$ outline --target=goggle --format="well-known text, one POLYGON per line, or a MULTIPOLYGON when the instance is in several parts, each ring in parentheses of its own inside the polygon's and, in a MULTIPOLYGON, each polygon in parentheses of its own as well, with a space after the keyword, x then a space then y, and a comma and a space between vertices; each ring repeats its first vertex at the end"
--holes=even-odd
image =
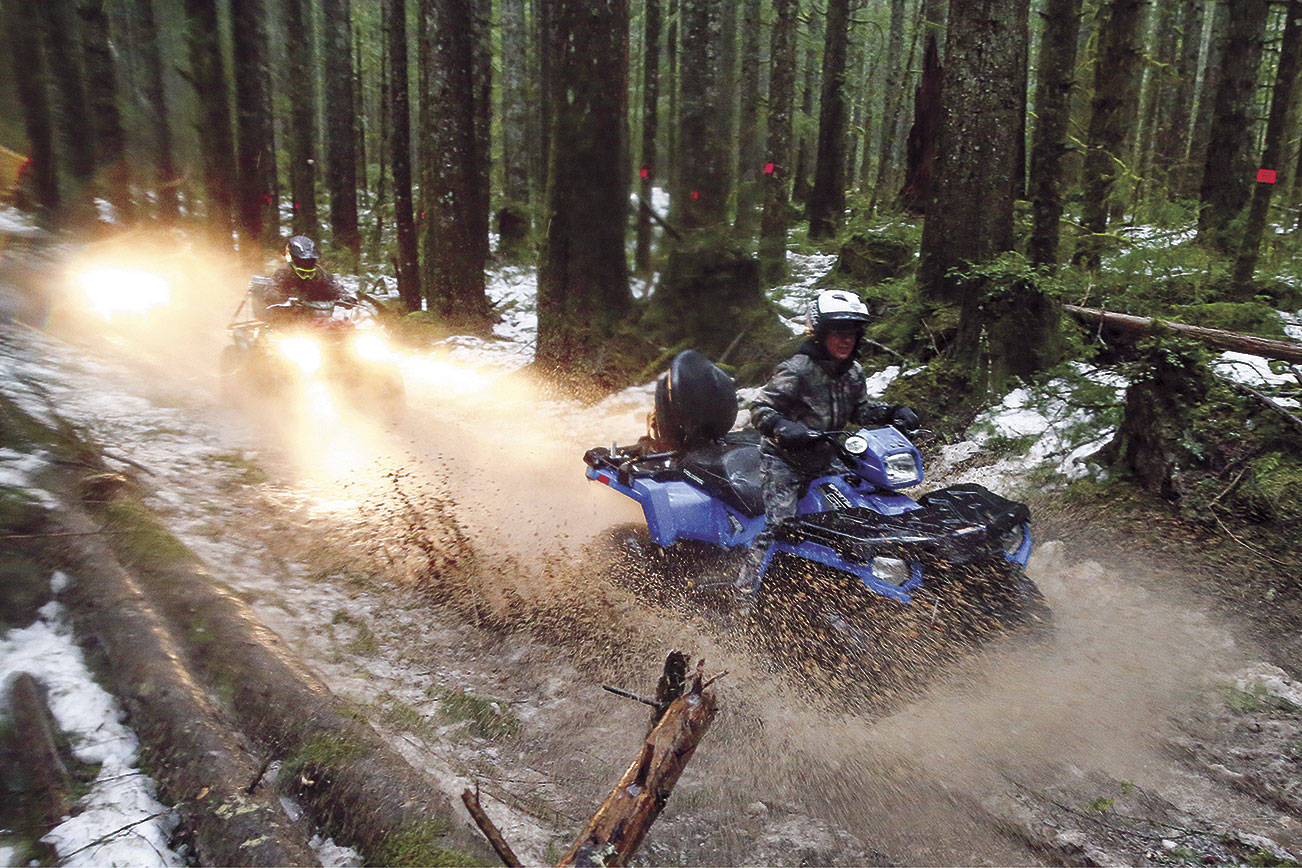
POLYGON ((310 279, 315 275, 316 267, 304 268, 292 263, 292 268, 299 278, 304 279, 310 279))

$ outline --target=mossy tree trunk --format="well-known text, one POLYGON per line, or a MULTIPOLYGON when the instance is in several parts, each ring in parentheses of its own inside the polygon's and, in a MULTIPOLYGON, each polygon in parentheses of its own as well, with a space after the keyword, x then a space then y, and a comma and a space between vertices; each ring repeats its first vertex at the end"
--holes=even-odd
POLYGON ((1148 0, 1109 0, 1103 14, 1094 74, 1094 93, 1084 161, 1082 185, 1082 234, 1073 259, 1076 264, 1095 269, 1100 265, 1102 235, 1107 231, 1114 191, 1119 177, 1134 169, 1128 162, 1125 144, 1136 120, 1142 71, 1142 22, 1148 0))
POLYGON ((326 175, 330 201, 330 224, 335 244, 348 250, 355 264, 360 254, 360 236, 358 222, 357 197, 356 119, 354 109, 354 88, 351 57, 350 0, 324 0, 322 7, 324 33, 323 37, 325 97, 326 175))
POLYGON ((829 0, 825 32, 816 165, 813 184, 807 203, 809 234, 812 239, 824 239, 834 237, 841 225, 845 208, 845 165, 847 109, 846 68, 849 34, 849 0, 829 0))
POLYGON ((155 193, 159 217, 165 222, 174 222, 179 215, 178 179, 173 137, 171 127, 171 113, 167 100, 164 75, 164 60, 152 0, 134 0, 133 13, 139 32, 144 80, 142 87, 143 96, 151 108, 149 121, 152 138, 151 146, 155 171, 155 193))
POLYGON ((769 284, 777 283, 786 275, 785 261, 790 204, 789 200, 792 148, 792 116, 795 84, 796 28, 799 5, 797 0, 774 0, 770 58, 770 70, 766 146, 767 156, 762 184, 763 204, 759 245, 759 256, 763 280, 769 284))
POLYGON ((320 230, 316 191, 316 167, 315 148, 317 124, 317 104, 315 49, 315 30, 309 0, 283 0, 282 15, 286 32, 293 35, 285 45, 286 73, 292 95, 288 115, 287 151, 290 192, 293 207, 292 232, 315 238, 320 230))
POLYGON ((41 27, 27 33, 17 25, 22 13, 11 3, 5 5, 0 20, 8 37, 14 81, 19 102, 22 108, 30 162, 26 179, 31 189, 24 189, 24 195, 31 195, 46 221, 53 216, 59 207, 60 199, 56 158, 54 118, 49 98, 50 84, 41 27))
MULTIPOLYGON (((644 205, 650 208, 653 187, 657 177, 657 140, 659 125, 659 79, 661 16, 661 0, 646 0, 643 63, 643 91, 639 200, 644 205)), ((635 268, 639 274, 650 274, 651 216, 645 208, 639 208, 636 225, 635 268)))
POLYGON ((1070 100, 1075 78, 1078 33, 1081 13, 1081 0, 1049 0, 1044 14, 1045 26, 1041 40, 1035 101, 1038 118, 1033 139, 1030 175, 1033 227, 1028 247, 1029 259, 1036 265, 1057 265, 1060 234, 1059 225, 1063 208, 1064 167, 1062 159, 1067 151, 1067 134, 1070 117, 1070 100))
POLYGON ((215 0, 186 0, 190 75, 200 110, 196 126, 203 160, 205 187, 207 193, 209 222, 215 235, 225 235, 230 229, 236 179, 234 144, 225 64, 222 53, 217 5, 215 0))
POLYGON ((407 311, 420 310, 422 299, 418 252, 418 242, 413 209, 412 184, 410 111, 407 60, 407 0, 384 0, 388 5, 387 35, 390 67, 390 111, 391 119, 389 148, 394 184, 395 221, 397 238, 396 272, 399 294, 407 311))
POLYGON ((752 237, 757 224, 764 145, 764 139, 761 135, 760 114, 761 110, 760 87, 761 58, 760 39, 763 30, 760 0, 745 0, 742 15, 741 91, 739 109, 740 150, 738 154, 736 230, 739 237, 747 238, 752 237))
POLYGON ((1249 202, 1254 175, 1253 124, 1250 114, 1258 79, 1269 6, 1268 0, 1236 0, 1230 17, 1219 85, 1215 93, 1214 112, 1210 131, 1200 193, 1199 242, 1221 251, 1229 252, 1235 249, 1233 223, 1249 202))
POLYGON ((673 204, 677 224, 687 229, 716 227, 726 222, 728 210, 728 156, 730 145, 721 122, 726 96, 722 89, 721 51, 723 20, 722 0, 679 0, 683 43, 680 88, 679 168, 682 194, 673 204))
POLYGON ((279 236, 278 197, 274 145, 271 82, 264 0, 232 0, 232 10, 237 141, 238 215, 242 248, 257 249, 263 244, 273 245, 279 236))
POLYGON ((618 352, 612 339, 632 308, 624 246, 628 203, 626 100, 628 70, 627 35, 629 12, 627 0, 559 0, 550 5, 552 36, 549 61, 554 78, 548 179, 544 220, 547 230, 539 261, 537 363, 542 370, 569 375, 585 373, 601 376, 618 352))
MULTIPOLYGON (((1285 10, 1286 21, 1280 46, 1280 54, 1273 88, 1264 149, 1260 162, 1262 168, 1282 173, 1282 163, 1286 153, 1287 123, 1292 109, 1293 97, 1302 59, 1302 0, 1289 0, 1285 10)), ((1236 297, 1250 301, 1253 294, 1252 279, 1255 272, 1275 184, 1260 182, 1253 188, 1251 203, 1233 274, 1236 297)))

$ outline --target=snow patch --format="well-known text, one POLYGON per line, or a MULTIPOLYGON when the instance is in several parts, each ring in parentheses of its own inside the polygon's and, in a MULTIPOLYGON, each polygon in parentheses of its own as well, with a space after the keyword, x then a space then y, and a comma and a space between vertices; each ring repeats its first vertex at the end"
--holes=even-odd
POLYGON ((1302 709, 1302 683, 1290 680, 1284 670, 1277 666, 1263 662, 1255 664, 1235 674, 1235 684, 1237 688, 1249 693, 1265 693, 1282 699, 1302 709))
MULTIPOLYGON (((173 811, 157 801, 155 783, 136 768, 138 744, 135 734, 122 723, 123 714, 115 699, 95 683, 73 638, 62 605, 52 601, 41 608, 38 621, 24 628, 12 629, 0 638, 0 685, 25 671, 47 688, 50 710, 60 729, 69 736, 75 756, 82 762, 101 766, 91 791, 78 802, 79 812, 57 826, 41 839, 56 848, 62 865, 181 866, 185 860, 168 845, 179 820, 173 811)), ((67 581, 57 573, 51 585, 67 581)))

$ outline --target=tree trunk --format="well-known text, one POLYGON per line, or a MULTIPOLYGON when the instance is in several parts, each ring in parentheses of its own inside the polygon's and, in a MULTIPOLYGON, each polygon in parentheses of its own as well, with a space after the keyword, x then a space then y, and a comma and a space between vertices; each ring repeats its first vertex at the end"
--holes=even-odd
POLYGON ((941 89, 942 71, 936 37, 929 32, 924 57, 923 71, 915 95, 914 120, 909 132, 906 148, 906 177, 899 198, 900 207, 912 213, 923 214, 930 196, 933 178, 937 137, 939 133, 941 120, 941 89))
POLYGON ((646 0, 645 13, 643 74, 643 102, 641 140, 642 154, 639 171, 639 201, 648 207, 638 209, 636 228, 635 269, 639 274, 649 275, 651 271, 650 253, 652 192, 657 175, 657 152, 659 85, 659 48, 661 24, 661 0, 646 0))
MULTIPOLYGON (((1287 121, 1292 110, 1293 96, 1302 58, 1302 0, 1289 0, 1285 10, 1286 20, 1272 95, 1263 154, 1260 163, 1263 169, 1281 173, 1286 147, 1287 121)), ((1275 184, 1259 181, 1254 188, 1249 212, 1233 275, 1234 286, 1237 296, 1244 300, 1251 300, 1253 293, 1252 282, 1266 225, 1275 184)))
POLYGON ((283 0, 282 13, 285 33, 298 35, 287 40, 285 73, 290 99, 288 115, 288 172, 293 212, 292 233, 316 237, 320 229, 316 195, 316 169, 315 148, 317 125, 317 91, 316 87, 315 30, 308 0, 283 0))
POLYGON ((503 184, 503 193, 506 201, 526 209, 531 197, 529 164, 530 153, 528 133, 528 84, 529 80, 525 0, 501 0, 501 113, 503 184))
POLYGON ((143 94, 150 108, 149 121, 152 134, 152 151, 155 167, 155 193, 160 218, 167 223, 174 222, 179 215, 178 182, 170 122, 170 111, 167 103, 164 79, 164 62, 152 0, 135 0, 133 11, 142 46, 144 73, 143 94))
POLYGON ((34 6, 40 21, 47 64, 52 73, 56 91, 58 111, 55 116, 66 158, 63 162, 77 187, 75 198, 88 201, 91 194, 90 186, 95 174, 95 143, 93 130, 84 122, 90 114, 81 63, 76 48, 74 19, 69 8, 70 0, 48 0, 34 6))
POLYGON ((353 112, 356 120, 354 126, 356 138, 355 157, 357 176, 357 187, 364 201, 370 192, 369 179, 369 167, 366 142, 369 125, 366 107, 365 91, 361 49, 362 35, 359 27, 354 27, 350 16, 349 25, 349 39, 352 46, 351 53, 352 59, 351 64, 354 101, 353 112))
POLYGON ((1067 142, 1071 94, 1075 79, 1076 53, 1082 0, 1048 0, 1045 12, 1045 26, 1041 40, 1035 105, 1038 118, 1032 147, 1030 172, 1033 226, 1028 248, 1029 259, 1036 265, 1054 266, 1058 263, 1059 227, 1063 206, 1064 170, 1062 158, 1068 149, 1067 142))
POLYGON ((323 42, 325 81, 326 178, 330 200, 330 223, 335 244, 348 250, 355 265, 360 255, 360 236, 358 228, 356 138, 351 50, 349 31, 350 0, 324 0, 322 7, 324 35, 323 42))
POLYGON ((905 0, 891 0, 890 28, 886 56, 886 76, 876 178, 874 186, 873 200, 875 204, 890 201, 886 198, 886 190, 899 190, 897 164, 896 143, 899 137, 900 116, 903 107, 906 70, 904 56, 905 47, 904 42, 905 0))
POLYGON ((1209 4, 1203 23, 1208 35, 1204 39, 1207 45, 1206 55, 1202 62, 1202 72, 1196 103, 1198 108, 1191 124, 1188 169, 1181 192, 1185 196, 1191 198, 1198 196, 1203 177, 1217 93, 1221 82, 1229 23, 1228 0, 1208 0, 1209 4))
POLYGON ((1267 0, 1236 0, 1230 22, 1215 103, 1200 194, 1198 232, 1199 242, 1228 253, 1236 248, 1236 239, 1232 238, 1231 224, 1248 203, 1255 174, 1253 120, 1250 114, 1258 79, 1269 6, 1267 0))
POLYGON ((739 237, 747 238, 752 237, 758 224, 758 211, 764 139, 761 134, 760 74, 762 61, 760 46, 760 36, 762 31, 761 0, 745 0, 742 15, 742 31, 744 35, 741 63, 741 90, 739 110, 739 143, 737 186, 737 206, 734 224, 739 237))
POLYGON ((788 192, 792 151, 792 115, 794 94, 796 51, 795 43, 798 8, 798 0, 774 0, 770 56, 770 76, 766 143, 767 159, 764 166, 763 189, 763 208, 759 246, 761 277, 769 285, 779 282, 786 274, 785 264, 789 205, 788 192))
POLYGON ((242 247, 255 252, 261 244, 273 245, 279 236, 278 205, 276 199, 276 172, 273 133, 271 81, 268 59, 268 45, 263 0, 232 0, 232 10, 237 139, 238 211, 242 247))
POLYGON ((425 217, 422 285, 429 308, 454 326, 486 331, 490 312, 484 282, 486 225, 479 237, 481 198, 478 92, 476 82, 480 33, 475 0, 424 0, 424 27, 432 48, 425 96, 428 106, 423 136, 428 153, 424 156, 421 190, 425 217))
POLYGON ((1092 269, 1098 269, 1101 255, 1101 237, 1106 231, 1110 215, 1111 202, 1118 177, 1134 167, 1125 164, 1126 152, 1125 143, 1137 117, 1142 54, 1141 26, 1146 0, 1109 0, 1099 34, 1099 47, 1094 76, 1094 94, 1083 169, 1082 224, 1084 232, 1074 257, 1075 262, 1092 269))
POLYGON ((626 103, 628 68, 627 39, 629 12, 627 0, 556 0, 551 4, 554 30, 550 61, 556 79, 544 224, 548 228, 540 256, 538 283, 538 328, 536 365, 545 372, 574 376, 606 377, 610 339, 632 308, 624 246, 628 197, 626 103))
POLYGON ((22 15, 13 4, 6 4, 3 11, 4 32, 8 35, 15 86, 24 117, 24 128, 27 136, 29 163, 24 176, 22 194, 33 194, 43 222, 50 222, 59 206, 60 199, 55 151, 55 132, 49 97, 50 85, 41 27, 28 34, 15 20, 22 15))
POLYGON ((668 0, 667 30, 665 42, 668 101, 666 124, 666 159, 663 174, 666 178, 671 197, 670 208, 676 210, 683 195, 678 148, 680 137, 680 119, 679 37, 680 29, 679 0, 668 0))
POLYGON ((717 134, 721 136, 722 162, 722 201, 726 220, 733 197, 736 175, 738 151, 737 128, 737 42, 738 0, 726 0, 722 3, 718 57, 718 72, 717 87, 719 114, 715 122, 717 134))
POLYGON ((233 198, 236 185, 235 155, 225 65, 223 60, 216 0, 185 0, 186 5, 191 83, 194 87, 199 110, 197 133, 203 158, 205 185, 208 197, 208 216, 214 232, 225 236, 231 228, 233 198))
POLYGON ((475 256, 479 262, 480 284, 484 315, 491 319, 488 296, 482 293, 483 283, 483 268, 491 256, 490 239, 492 184, 492 79, 493 59, 491 38, 493 0, 473 0, 471 20, 465 25, 472 30, 472 83, 474 98, 474 115, 471 181, 474 193, 472 212, 469 216, 469 227, 475 256))
POLYGON ((849 32, 849 0, 829 0, 826 21, 816 167, 814 181, 807 204, 810 239, 827 239, 835 236, 841 225, 845 208, 845 159, 847 114, 846 91, 846 62, 849 32))
POLYGON ((82 23, 84 68, 86 79, 88 107, 96 153, 95 167, 103 180, 103 194, 116 206, 120 218, 128 222, 132 219, 133 206, 130 175, 126 160, 126 138, 118 105, 117 73, 108 20, 102 0, 83 0, 77 11, 82 23))
POLYGON ((818 46, 822 41, 822 28, 823 20, 818 5, 814 2, 808 12, 808 38, 806 42, 802 67, 800 115, 804 119, 796 123, 794 134, 795 138, 796 155, 791 194, 793 199, 802 203, 807 200, 810 189, 809 176, 813 159, 812 152, 816 144, 806 130, 813 126, 815 107, 814 96, 816 79, 818 72, 818 46))
MULTIPOLYGON (((75 802, 72 794, 75 786, 56 744, 58 729, 48 706, 43 688, 31 674, 22 671, 8 681, 5 702, 10 732, 5 734, 12 744, 11 753, 21 759, 19 772, 24 785, 19 800, 25 805, 30 800, 35 803, 34 820, 49 829, 61 823, 75 802)), ((8 786, 5 791, 13 793, 12 787, 8 786)))
POLYGON ((927 36, 934 36, 937 44, 938 57, 943 63, 949 0, 923 0, 922 9, 922 16, 923 24, 927 36))
POLYGON ((390 155, 394 182, 395 216, 397 240, 396 272, 399 294, 407 311, 419 310, 421 306, 420 275, 418 256, 418 244, 413 212, 409 98, 408 92, 407 45, 407 0, 385 0, 388 5, 388 44, 391 74, 391 128, 390 155))
POLYGON ((682 185, 682 201, 673 202, 678 224, 688 229, 720 226, 727 219, 727 156, 731 147, 719 122, 726 96, 721 89, 720 51, 722 36, 722 0, 679 0, 683 42, 678 166, 682 185))
POLYGON ((1190 170, 1189 157, 1190 137, 1202 36, 1204 0, 1184 0, 1180 13, 1178 37, 1180 41, 1176 59, 1176 65, 1170 77, 1172 92, 1170 101, 1171 115, 1164 134, 1156 143, 1156 162, 1166 181, 1165 187, 1168 194, 1174 194, 1185 188, 1190 170))

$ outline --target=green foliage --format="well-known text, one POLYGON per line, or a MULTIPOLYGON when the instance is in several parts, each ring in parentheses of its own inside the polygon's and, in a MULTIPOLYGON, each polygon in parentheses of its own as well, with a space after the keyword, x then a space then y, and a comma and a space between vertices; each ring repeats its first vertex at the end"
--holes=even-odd
POLYGON ((174 536, 139 502, 130 498, 116 497, 108 501, 90 504, 98 514, 106 529, 116 534, 115 547, 119 553, 124 554, 132 565, 141 568, 162 568, 180 563, 198 563, 200 558, 174 536))
POLYGON ((233 471, 236 483, 246 485, 257 485, 266 481, 268 477, 265 471, 255 463, 246 458, 239 452, 231 452, 211 456, 210 460, 214 463, 224 465, 233 471))
POLYGON ((1250 516, 1259 520, 1282 522, 1296 522, 1302 519, 1302 460, 1294 454, 1273 451, 1264 454, 1249 462, 1241 485, 1236 493, 1235 499, 1247 512, 1250 516))
POLYGON ((970 378, 970 371, 944 357, 938 357, 919 371, 898 378, 887 387, 882 399, 890 403, 905 404, 916 409, 924 424, 946 440, 966 429, 980 410, 981 398, 974 394, 970 378))
POLYGON ((1268 712, 1279 712, 1292 713, 1299 710, 1297 706, 1285 699, 1270 693, 1261 684, 1253 684, 1247 691, 1233 686, 1223 686, 1222 691, 1223 699, 1227 707, 1239 714, 1247 715, 1268 712))

